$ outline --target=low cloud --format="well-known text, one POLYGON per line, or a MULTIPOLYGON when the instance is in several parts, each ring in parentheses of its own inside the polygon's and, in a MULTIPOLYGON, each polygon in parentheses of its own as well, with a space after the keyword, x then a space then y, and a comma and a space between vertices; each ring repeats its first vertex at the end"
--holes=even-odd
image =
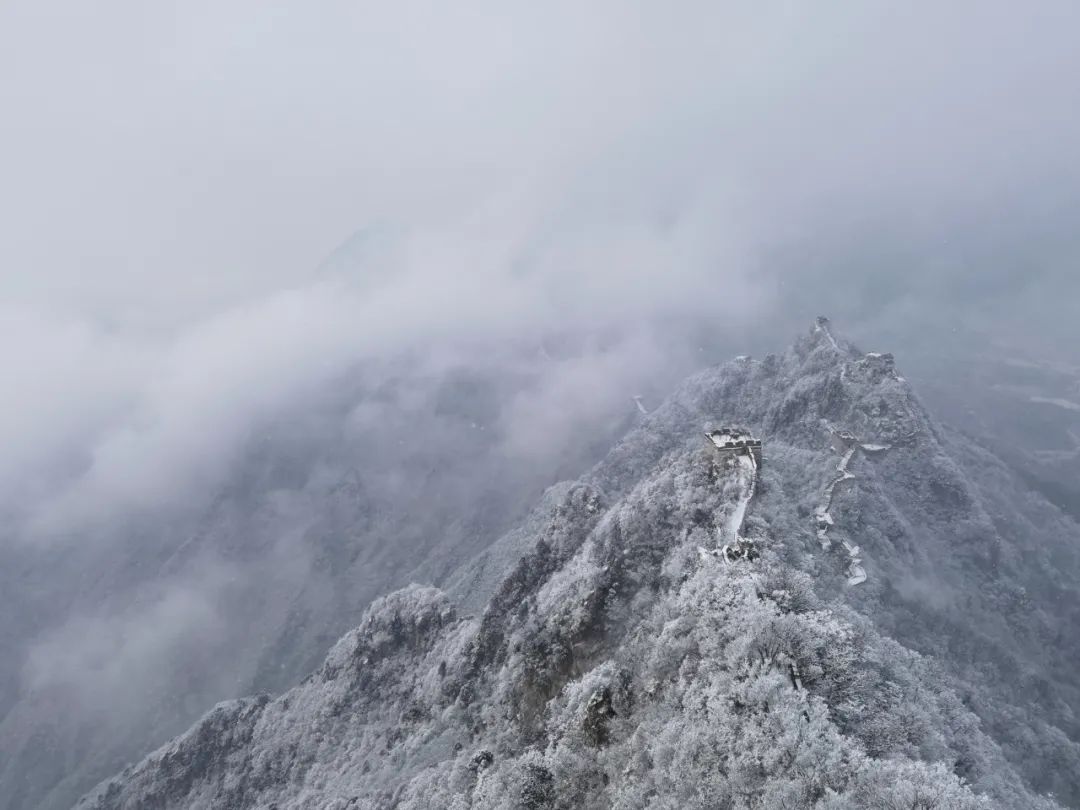
POLYGON ((61 0, 11 0, 0 5, 0 219, 0 364, 6 377, 0 412, 0 566, 12 572, 7 649, 0 649, 0 701, 22 704, 3 728, 13 751, 24 746, 22 717, 127 757, 220 698, 302 669, 320 636, 415 565, 437 571, 440 538, 486 542, 557 479, 578 474, 637 415, 633 395, 651 405, 683 374, 727 354, 776 349, 820 312, 900 353, 905 345, 954 346, 955 328, 994 329, 1012 343, 1066 354, 1076 342, 1080 135, 1076 2, 957 1, 946 4, 574 3, 377 4, 339 0, 310 4, 191 1, 173 6, 118 0, 81 6, 61 0), (123 734, 98 733, 106 713, 119 713, 123 734), (190 701, 162 721, 163 700, 190 701), (383 556, 362 543, 409 546, 383 556))
POLYGON ((113 610, 103 609, 94 614, 74 617, 39 640, 29 651, 24 670, 24 687, 29 698, 62 702, 82 713, 120 712, 125 708, 133 715, 117 719, 130 722, 151 703, 166 704, 174 701, 169 690, 183 690, 185 674, 196 680, 205 676, 208 659, 227 636, 228 622, 221 603, 225 590, 236 577, 225 565, 204 568, 199 578, 171 582, 159 588, 149 588, 131 604, 113 610))
MULTIPOLYGON (((388 247, 375 266, 352 269, 384 278, 383 282, 358 286, 348 274, 337 274, 251 300, 143 345, 108 336, 85 325, 68 327, 85 343, 116 351, 117 373, 64 379, 68 354, 56 352, 57 365, 45 371, 76 395, 85 414, 52 442, 40 442, 38 459, 24 453, 6 473, 13 478, 38 463, 43 474, 71 452, 75 460, 56 478, 54 491, 39 491, 17 503, 32 537, 66 534, 114 515, 171 506, 212 491, 258 426, 312 396, 359 364, 420 350, 464 357, 492 352, 501 343, 536 344, 549 334, 617 334, 619 346, 594 347, 587 340, 577 361, 549 365, 546 397, 561 390, 563 420, 569 422, 610 406, 610 396, 629 397, 631 379, 643 380, 666 362, 647 335, 658 318, 706 312, 739 324, 758 304, 752 282, 731 271, 722 294, 707 295, 718 270, 700 255, 696 234, 624 226, 610 233, 577 236, 549 247, 515 234, 505 235, 497 223, 481 218, 442 232, 407 235, 388 247), (690 287, 702 290, 699 306, 686 307, 690 287), (664 274, 664 288, 653 292, 649 283, 664 274), (627 351, 634 352, 633 370, 629 369, 627 351)), ((85 361, 100 373, 96 356, 85 361)), ((8 430, 22 430, 17 420, 8 430)))
MULTIPOLYGON (((858 237, 905 244, 906 280, 947 258, 951 278, 970 272, 981 218, 995 216, 1021 245, 1034 230, 1024 211, 1075 197, 1080 117, 1071 84, 1075 5, 1050 3, 1020 15, 1013 3, 957 3, 932 12, 841 3, 822 11, 687 2, 663 9, 612 4, 548 4, 541 10, 487 3, 473 16, 413 2, 391 8, 333 2, 316 9, 192 3, 170 14, 122 0, 56 23, 47 3, 11 2, 0 14, 0 93, 11 111, 0 151, 6 183, 0 206, 10 234, 0 249, 5 366, 18 386, 0 409, 2 508, 16 530, 39 538, 73 534, 114 514, 173 505, 219 484, 253 426, 368 359, 445 344, 488 346, 558 332, 640 328, 642 345, 655 323, 713 319, 734 334, 773 315, 779 302, 798 312, 840 299, 851 313, 912 293, 873 271, 881 257, 858 237), (374 236, 350 243, 318 272, 319 259, 358 226, 374 236), (943 247, 940 234, 964 232, 974 237, 943 247)), ((629 380, 625 367, 609 358, 590 360, 598 403, 629 380)), ((574 385, 583 413, 595 408, 576 369, 549 389, 574 385)), ((663 366, 656 343, 639 358, 663 366)))

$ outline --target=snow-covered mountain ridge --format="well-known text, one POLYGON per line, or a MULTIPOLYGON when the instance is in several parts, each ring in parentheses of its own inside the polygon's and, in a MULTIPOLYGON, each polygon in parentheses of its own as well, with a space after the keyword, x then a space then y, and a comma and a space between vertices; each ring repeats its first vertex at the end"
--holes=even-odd
POLYGON ((1010 471, 985 449, 961 442, 928 416, 888 355, 860 354, 820 322, 784 356, 737 360, 689 379, 581 480, 554 488, 521 531, 511 533, 465 568, 446 591, 415 585, 378 600, 304 683, 275 700, 264 697, 221 704, 185 734, 100 786, 80 808, 400 808, 1054 807, 1049 791, 1070 806, 1080 801, 1080 699, 1073 674, 1080 652, 1069 627, 1079 617, 1077 527, 1048 504, 1027 495, 1010 471), (718 457, 701 433, 717 424, 742 424, 764 440, 763 463, 749 481, 737 459, 718 457), (714 553, 736 513, 739 533, 754 542, 756 558, 730 560, 714 553))

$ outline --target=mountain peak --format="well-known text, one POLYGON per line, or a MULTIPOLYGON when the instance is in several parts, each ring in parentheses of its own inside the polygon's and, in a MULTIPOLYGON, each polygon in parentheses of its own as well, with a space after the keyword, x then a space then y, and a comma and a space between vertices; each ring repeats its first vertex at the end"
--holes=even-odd
POLYGON ((492 578, 467 573, 509 559, 478 617, 459 617, 453 593, 416 585, 378 601, 314 676, 278 699, 218 713, 86 798, 80 807, 99 810, 156 806, 423 808, 741 806, 832 808, 916 805, 922 795, 935 795, 943 807, 1055 807, 1036 791, 1079 789, 1075 765, 1057 763, 1052 775, 995 732, 1027 716, 1024 733, 1048 748, 1056 741, 1065 760, 1079 752, 1056 719, 996 674, 1038 659, 1049 672, 1055 652, 1037 641, 1056 629, 1005 605, 1018 594, 998 577, 1029 563, 1030 549, 1012 548, 1000 538, 985 501, 886 354, 861 354, 819 321, 789 352, 760 361, 738 361, 696 374, 646 417, 581 481, 558 488, 528 521, 454 579, 474 588, 492 578), (742 425, 755 439, 745 448, 701 437, 705 425, 742 425), (948 593, 965 593, 963 623, 942 601, 948 593))

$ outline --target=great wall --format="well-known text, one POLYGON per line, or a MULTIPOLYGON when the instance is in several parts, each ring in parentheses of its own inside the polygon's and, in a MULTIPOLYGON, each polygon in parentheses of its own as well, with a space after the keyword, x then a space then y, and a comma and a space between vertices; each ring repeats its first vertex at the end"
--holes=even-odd
MULTIPOLYGON (((728 561, 752 559, 756 554, 754 541, 743 536, 742 529, 747 511, 756 491, 758 471, 763 459, 761 441, 742 428, 724 427, 705 432, 718 457, 734 460, 742 483, 741 492, 734 508, 719 531, 722 547, 713 550, 699 549, 702 554, 721 558, 728 561)), ((856 477, 849 467, 857 453, 879 453, 890 449, 890 445, 863 441, 851 432, 826 424, 832 448, 841 455, 834 475, 823 489, 822 501, 814 510, 815 532, 823 553, 829 551, 833 544, 829 534, 835 523, 832 510, 838 487, 856 477)), ((860 585, 867 580, 860 547, 842 538, 841 543, 848 557, 846 570, 848 586, 860 585)), ((835 351, 842 351, 830 331, 828 318, 817 318, 815 331, 823 334, 835 351)), ((891 357, 871 352, 865 357, 891 367, 891 357)), ((846 363, 840 376, 845 377, 847 369, 846 363)))

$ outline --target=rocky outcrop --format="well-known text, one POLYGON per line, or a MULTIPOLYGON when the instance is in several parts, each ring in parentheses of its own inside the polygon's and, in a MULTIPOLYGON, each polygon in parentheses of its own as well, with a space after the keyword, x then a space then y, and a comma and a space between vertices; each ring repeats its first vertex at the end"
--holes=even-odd
MULTIPOLYGON (((512 539, 520 554, 475 616, 460 613, 455 595, 416 585, 377 601, 308 680, 279 698, 219 706, 186 734, 104 784, 80 803, 80 808, 407 808, 942 807, 1052 807, 1048 789, 1070 803, 1080 795, 1073 713, 1080 705, 1066 678, 1043 677, 1037 690, 1016 689, 1016 673, 1059 673, 1077 653, 1073 639, 1051 650, 1038 639, 1061 631, 1076 602, 1077 555, 1042 533, 1018 538, 1001 533, 985 493, 953 458, 954 445, 887 361, 860 354, 820 323, 785 355, 737 362, 696 375, 635 427, 591 473, 553 498, 529 520, 530 534, 512 539), (749 425, 766 443, 768 457, 744 521, 758 556, 735 565, 702 554, 746 491, 736 469, 714 466, 700 439, 702 425, 718 421, 749 425), (818 545, 814 512, 837 461, 828 425, 841 426, 861 443, 890 450, 865 453, 858 477, 833 494, 838 507, 830 534, 867 548, 873 576, 856 589, 844 588, 845 565, 818 545), (1051 776, 1031 766, 1027 749, 1056 747, 1059 766, 1051 776), (1055 590, 1017 602, 1019 582, 1043 577, 1055 590), (1052 551, 1058 573, 1041 570, 1052 551)), ((465 572, 457 579, 474 590, 488 580, 465 572)))

